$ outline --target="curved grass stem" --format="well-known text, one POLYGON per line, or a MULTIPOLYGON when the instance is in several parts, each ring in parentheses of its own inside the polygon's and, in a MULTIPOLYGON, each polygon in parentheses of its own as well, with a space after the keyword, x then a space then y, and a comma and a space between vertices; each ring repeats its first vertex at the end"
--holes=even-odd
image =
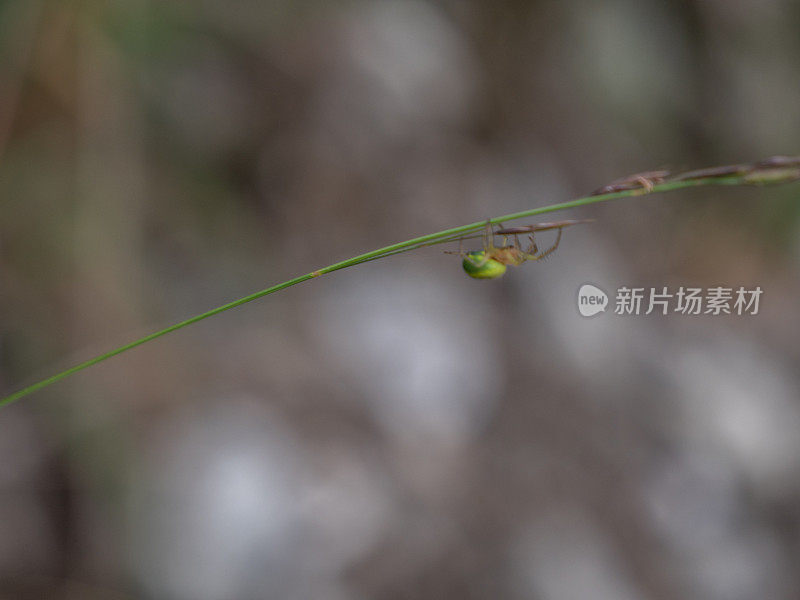
MULTIPOLYGON (((697 170, 668 177, 659 176, 658 180, 648 180, 647 174, 640 174, 626 178, 600 189, 598 193, 566 202, 500 216, 487 220, 493 224, 629 197, 640 197, 659 192, 667 192, 691 187, 712 186, 762 185, 792 182, 800 179, 800 157, 775 156, 754 164, 736 165, 697 170)), ((7 395, 0 400, 0 407, 4 406, 101 362, 170 333, 255 300, 322 275, 370 261, 432 245, 457 241, 483 230, 488 221, 484 220, 430 234, 388 246, 344 260, 256 292, 207 311, 118 347, 45 378, 7 395)))

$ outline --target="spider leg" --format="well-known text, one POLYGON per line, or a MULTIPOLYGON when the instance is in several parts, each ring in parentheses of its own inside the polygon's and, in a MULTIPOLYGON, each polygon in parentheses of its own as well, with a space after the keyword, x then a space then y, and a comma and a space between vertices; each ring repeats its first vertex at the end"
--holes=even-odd
POLYGON ((525 253, 530 254, 537 255, 539 251, 536 242, 535 243, 533 232, 529 237, 530 243, 531 241, 530 245, 525 253))
POLYGON ((535 255, 535 260, 539 260, 544 258, 556 250, 560 242, 562 234, 562 228, 558 228, 558 232, 555 243, 554 242, 553 246, 537 255, 535 255))
POLYGON ((650 179, 643 175, 639 175, 635 177, 635 181, 641 185, 644 190, 648 193, 652 191, 654 187, 654 182, 650 179))
POLYGON ((656 184, 664 182, 669 173, 667 170, 658 170, 656 171, 651 171, 638 174, 633 176, 633 180, 641 185, 644 190, 644 193, 652 192, 656 184))
POLYGON ((444 251, 445 254, 464 256, 463 247, 463 238, 459 238, 459 248, 458 252, 450 251, 444 251))
POLYGON ((490 228, 491 228, 490 222, 491 221, 487 220, 484 226, 483 237, 483 245, 485 250, 488 246, 489 240, 489 236, 491 232, 490 228))

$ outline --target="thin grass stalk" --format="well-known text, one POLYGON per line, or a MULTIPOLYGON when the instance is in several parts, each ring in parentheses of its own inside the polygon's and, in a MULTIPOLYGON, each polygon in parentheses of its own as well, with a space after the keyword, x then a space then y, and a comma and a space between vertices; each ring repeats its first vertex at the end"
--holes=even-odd
POLYGON ((649 181, 647 175, 632 176, 611 184, 588 196, 565 202, 504 215, 433 233, 394 244, 341 261, 259 291, 204 312, 101 354, 22 388, 0 399, 0 407, 7 405, 83 370, 132 349, 198 322, 271 294, 332 272, 375 260, 437 244, 446 243, 480 236, 476 233, 487 227, 487 222, 493 225, 557 211, 577 208, 623 198, 641 197, 654 193, 668 192, 687 188, 715 186, 767 185, 793 182, 800 179, 800 157, 775 156, 756 163, 724 166, 697 170, 649 181))

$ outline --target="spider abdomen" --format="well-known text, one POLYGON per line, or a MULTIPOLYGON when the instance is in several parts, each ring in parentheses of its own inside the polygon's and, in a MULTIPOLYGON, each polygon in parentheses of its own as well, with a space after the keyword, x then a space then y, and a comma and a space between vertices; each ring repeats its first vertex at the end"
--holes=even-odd
POLYGON ((505 272, 507 267, 504 263, 490 256, 487 256, 487 251, 481 250, 466 253, 462 265, 465 272, 471 277, 479 279, 493 279, 501 277, 505 272))

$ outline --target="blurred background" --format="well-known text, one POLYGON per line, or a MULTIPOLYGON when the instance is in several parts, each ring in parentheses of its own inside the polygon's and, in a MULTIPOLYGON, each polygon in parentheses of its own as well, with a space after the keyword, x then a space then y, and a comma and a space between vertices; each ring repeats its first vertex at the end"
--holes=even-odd
MULTIPOLYGON (((558 253, 492 281, 469 280, 457 259, 436 246, 334 273, 226 313, 104 363, 0 411, 0 598, 304 599, 497 598, 556 600, 788 599, 800 597, 800 322, 800 186, 705 189, 610 203, 545 218, 592 218, 597 222, 566 230, 558 253), (762 287, 760 313, 754 316, 579 316, 577 289, 588 280, 612 294, 619 287, 762 287)), ((514 0, 305 1, 6 0, 0 3, 0 382, 4 393, 144 334, 267 286, 380 246, 496 215, 566 201, 630 173, 654 168, 689 169, 799 153, 800 6, 788 0, 545 2, 514 0)))

